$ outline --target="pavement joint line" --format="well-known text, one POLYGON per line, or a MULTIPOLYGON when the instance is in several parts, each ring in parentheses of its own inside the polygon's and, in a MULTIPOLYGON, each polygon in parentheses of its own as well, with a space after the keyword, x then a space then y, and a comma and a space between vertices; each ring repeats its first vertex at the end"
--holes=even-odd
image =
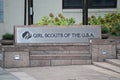
POLYGON ((95 64, 94 65, 102 68, 107 69, 109 70, 120 74, 120 68, 117 66, 113 65, 109 63, 103 62, 95 62, 95 64), (102 63, 102 64, 101 65, 101 63, 102 63))
POLYGON ((24 72, 10 72, 11 74, 15 76, 21 80, 37 80, 35 78, 31 76, 24 72))
POLYGON ((92 69, 98 72, 102 73, 115 77, 120 78, 120 74, 106 69, 98 67, 93 65, 88 65, 90 66, 86 66, 87 68, 92 69))

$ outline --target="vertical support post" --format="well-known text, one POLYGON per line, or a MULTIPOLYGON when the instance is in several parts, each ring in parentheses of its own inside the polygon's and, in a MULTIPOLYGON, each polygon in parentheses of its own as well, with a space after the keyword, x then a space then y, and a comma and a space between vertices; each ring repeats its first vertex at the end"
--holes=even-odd
POLYGON ((33 0, 28 0, 28 25, 34 24, 33 23, 33 0))
POLYGON ((24 3, 24 25, 26 25, 26 16, 27 4, 27 0, 25 0, 24 3))
POLYGON ((83 0, 83 25, 88 25, 88 0, 83 0))

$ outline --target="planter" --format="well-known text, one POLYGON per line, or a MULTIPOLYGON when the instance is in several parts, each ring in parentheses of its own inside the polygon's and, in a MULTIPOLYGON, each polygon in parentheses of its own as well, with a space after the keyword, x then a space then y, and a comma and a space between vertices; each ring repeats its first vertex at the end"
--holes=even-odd
POLYGON ((1 44, 4 45, 13 45, 13 40, 1 40, 1 44))
POLYGON ((109 34, 102 34, 102 39, 108 39, 109 38, 109 34))

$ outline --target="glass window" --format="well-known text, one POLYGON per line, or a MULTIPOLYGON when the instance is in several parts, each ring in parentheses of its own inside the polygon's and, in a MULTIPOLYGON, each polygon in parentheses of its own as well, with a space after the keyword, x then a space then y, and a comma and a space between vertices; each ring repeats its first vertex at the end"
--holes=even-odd
POLYGON ((82 0, 63 0, 63 8, 69 8, 67 9, 76 8, 81 8, 82 6, 82 0))
MULTIPOLYGON (((88 0, 88 7, 90 8, 94 8, 92 9, 97 8, 116 8, 117 6, 117 0, 88 0)), ((82 6, 83 0, 63 0, 63 9, 78 9, 82 8, 82 6)))
POLYGON ((0 23, 3 22, 3 0, 0 0, 0 23))

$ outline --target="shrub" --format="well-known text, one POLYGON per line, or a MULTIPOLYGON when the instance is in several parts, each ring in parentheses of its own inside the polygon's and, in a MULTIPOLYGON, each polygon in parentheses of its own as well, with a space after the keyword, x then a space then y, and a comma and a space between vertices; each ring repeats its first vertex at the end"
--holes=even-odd
POLYGON ((104 34, 109 33, 109 28, 105 27, 102 26, 101 28, 101 32, 104 34))
POLYGON ((102 32, 105 32, 103 33, 108 32, 112 35, 119 36, 120 36, 120 32, 119 34, 120 30, 119 27, 120 29, 120 13, 118 12, 114 13, 109 13, 104 15, 106 16, 102 17, 101 16, 97 17, 93 16, 89 17, 88 22, 89 25, 101 25, 102 27, 102 32))
POLYGON ((59 16, 55 17, 54 16, 51 12, 49 15, 49 17, 47 16, 45 16, 36 24, 41 26, 46 25, 57 25, 62 26, 73 25, 75 23, 75 19, 71 17, 72 18, 65 18, 61 13, 57 15, 59 16))
POLYGON ((3 35, 2 38, 4 40, 13 40, 14 36, 13 34, 7 33, 3 35))
POLYGON ((116 23, 118 24, 115 24, 113 28, 111 30, 111 34, 115 36, 120 36, 120 23, 116 23))

